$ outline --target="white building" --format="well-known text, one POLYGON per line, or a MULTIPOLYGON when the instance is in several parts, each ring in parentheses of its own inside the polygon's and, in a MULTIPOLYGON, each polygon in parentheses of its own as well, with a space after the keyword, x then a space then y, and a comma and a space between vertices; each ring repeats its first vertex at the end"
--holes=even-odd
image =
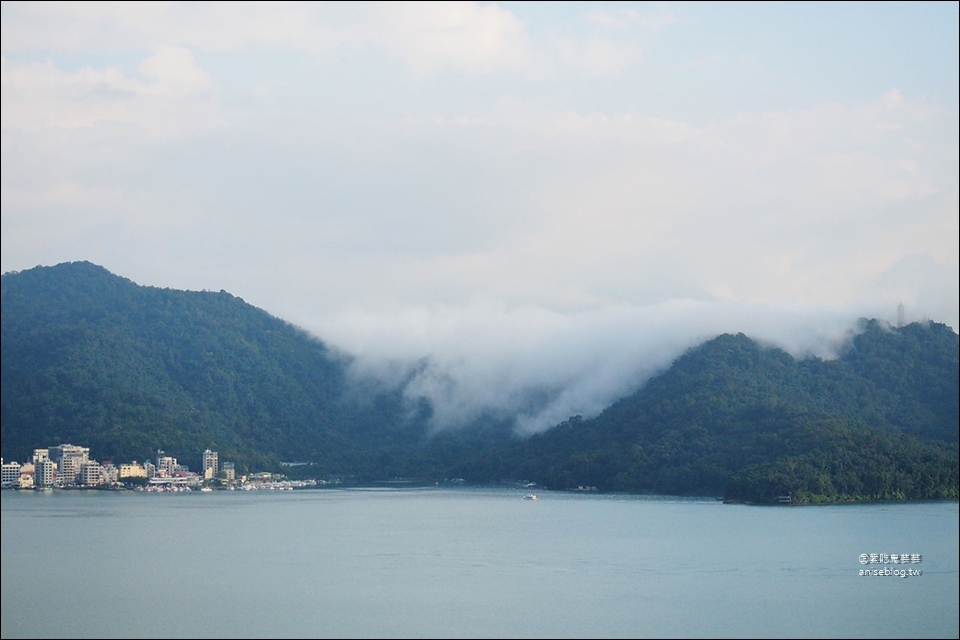
POLYGON ((208 449, 203 452, 203 459, 202 474, 205 479, 212 479, 217 477, 219 471, 218 458, 218 453, 208 449))
POLYGON ((87 460, 81 464, 77 477, 77 484, 85 486, 96 486, 102 484, 102 480, 101 476, 102 468, 98 462, 93 460, 87 460))
POLYGON ((64 485, 77 484, 79 474, 82 465, 89 460, 89 448, 68 444, 63 444, 49 448, 49 455, 50 459, 57 463, 57 480, 58 484, 64 485))
POLYGON ((158 450, 157 453, 155 476, 164 477, 173 477, 177 471, 179 466, 176 459, 166 455, 162 450, 158 450))
POLYGON ((2 465, 2 471, 0 471, 0 486, 7 488, 19 486, 21 466, 18 462, 4 462, 2 465))
POLYGON ((34 482, 35 486, 40 488, 49 487, 53 485, 56 478, 56 464, 49 459, 41 459, 35 463, 35 469, 34 482))
POLYGON ((103 483, 110 484, 115 484, 119 478, 119 468, 111 462, 105 462, 101 464, 101 478, 103 483))

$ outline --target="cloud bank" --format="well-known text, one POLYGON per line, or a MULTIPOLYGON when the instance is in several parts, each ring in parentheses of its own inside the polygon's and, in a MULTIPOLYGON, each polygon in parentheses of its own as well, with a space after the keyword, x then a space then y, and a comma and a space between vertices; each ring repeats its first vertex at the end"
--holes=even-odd
POLYGON ((517 429, 528 434, 578 414, 592 415, 663 368, 689 346, 723 332, 743 332, 800 354, 830 356, 862 316, 894 320, 901 303, 909 320, 930 319, 959 328, 957 56, 955 6, 890 7, 826 19, 825 8, 619 5, 612 10, 583 5, 252 3, 51 4, 2 4, 2 271, 87 259, 145 285, 229 291, 355 355, 357 372, 375 375, 433 403, 436 428, 455 427, 482 416, 518 416, 517 429), (854 37, 846 46, 828 37, 837 20, 850 20, 854 37))

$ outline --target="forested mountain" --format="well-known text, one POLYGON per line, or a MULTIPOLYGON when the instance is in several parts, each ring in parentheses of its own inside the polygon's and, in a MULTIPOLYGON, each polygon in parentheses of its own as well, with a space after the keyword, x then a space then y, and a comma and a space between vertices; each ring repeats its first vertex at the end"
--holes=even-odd
POLYGON ((273 469, 282 461, 311 461, 310 473, 376 479, 411 476, 434 479, 461 477, 477 482, 524 478, 554 488, 589 486, 603 490, 711 495, 766 503, 790 492, 798 502, 862 499, 956 498, 958 494, 958 427, 960 423, 958 337, 948 326, 919 322, 895 329, 867 320, 838 360, 799 359, 740 335, 723 335, 689 350, 667 370, 593 419, 575 418, 523 441, 510 435, 509 424, 491 422, 428 436, 429 405, 405 402, 401 389, 388 390, 348 375, 349 359, 303 332, 225 292, 189 292, 140 286, 90 263, 78 262, 2 275, 2 406, 0 443, 4 459, 28 460, 33 448, 67 442, 89 446, 96 457, 120 462, 150 458, 159 447, 197 467, 201 450, 211 448, 243 468, 273 469))
POLYGON ((422 433, 423 419, 402 404, 399 394, 362 388, 348 380, 347 361, 307 334, 225 292, 190 292, 140 286, 90 263, 78 262, 2 275, 2 447, 4 459, 28 460, 33 448, 68 442, 89 447, 98 458, 123 462, 150 459, 160 447, 196 469, 203 449, 217 449, 223 460, 235 460, 244 468, 271 468, 281 461, 314 461, 329 473, 374 471, 379 456, 413 446, 422 433))
POLYGON ((559 487, 596 486, 606 490, 645 491, 680 494, 705 493, 746 501, 769 502, 789 493, 799 502, 869 499, 955 498, 958 494, 958 387, 958 335, 941 323, 914 323, 901 328, 886 328, 876 321, 864 321, 861 330, 838 360, 796 359, 778 348, 766 348, 742 335, 723 335, 688 351, 661 375, 591 420, 573 419, 512 448, 510 455, 484 456, 465 466, 465 474, 493 475, 522 468, 523 474, 559 487))

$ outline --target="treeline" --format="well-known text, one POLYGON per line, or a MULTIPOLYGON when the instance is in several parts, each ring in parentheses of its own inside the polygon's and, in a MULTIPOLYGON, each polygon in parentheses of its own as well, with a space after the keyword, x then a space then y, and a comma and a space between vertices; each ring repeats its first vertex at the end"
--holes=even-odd
POLYGON ((603 490, 711 495, 752 502, 774 502, 784 494, 801 503, 850 500, 958 498, 958 338, 947 326, 922 322, 895 329, 870 320, 837 360, 795 359, 781 350, 762 346, 742 335, 725 335, 692 349, 637 392, 619 401, 591 421, 574 418, 527 441, 515 443, 506 455, 483 454, 460 468, 476 478, 514 472, 558 488, 596 486, 603 490))
POLYGON ((559 489, 589 486, 600 490, 722 496, 732 500, 770 502, 787 493, 800 503, 849 500, 958 498, 959 371, 957 334, 941 323, 916 323, 896 328, 866 320, 838 360, 796 359, 781 350, 765 347, 741 334, 720 336, 688 351, 667 370, 593 419, 575 418, 526 440, 513 436, 510 420, 482 420, 461 429, 428 436, 429 404, 405 400, 402 388, 388 389, 350 375, 350 360, 302 331, 225 292, 189 292, 140 286, 90 263, 77 262, 2 276, 1 442, 4 459, 26 460, 35 447, 69 442, 89 446, 96 457, 120 462, 148 459, 160 447, 198 469, 200 452, 210 447, 241 470, 280 470, 280 461, 312 462, 296 469, 319 476, 350 476, 360 481, 404 477, 440 480, 458 476, 477 483, 521 478, 559 489))
POLYGON ((377 473, 368 455, 368 439, 376 439, 385 450, 410 448, 422 433, 423 419, 404 404, 399 392, 367 387, 350 379, 347 360, 308 334, 225 292, 190 292, 139 286, 90 263, 78 262, 2 276, 2 446, 5 459, 27 460, 35 447, 70 442, 88 446, 97 457, 121 462, 151 458, 158 447, 178 455, 196 469, 203 449, 217 450, 222 460, 235 460, 240 470, 276 468, 280 461, 315 461, 328 473, 377 473))

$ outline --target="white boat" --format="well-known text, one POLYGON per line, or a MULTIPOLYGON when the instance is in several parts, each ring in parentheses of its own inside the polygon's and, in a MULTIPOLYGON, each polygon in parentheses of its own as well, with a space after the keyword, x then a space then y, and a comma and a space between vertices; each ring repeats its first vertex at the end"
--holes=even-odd
POLYGON ((523 498, 527 500, 534 500, 538 499, 536 494, 529 493, 523 495, 523 498))

